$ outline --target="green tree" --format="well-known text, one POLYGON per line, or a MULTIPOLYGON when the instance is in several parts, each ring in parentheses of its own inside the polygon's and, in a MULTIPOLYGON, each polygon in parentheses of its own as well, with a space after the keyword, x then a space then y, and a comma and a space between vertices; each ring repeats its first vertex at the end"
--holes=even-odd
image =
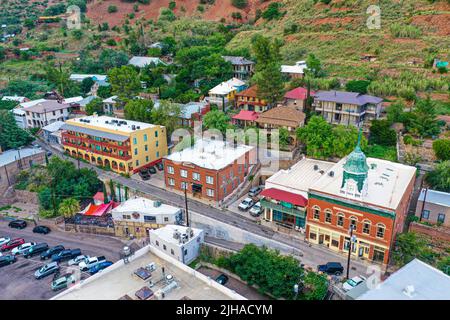
POLYGON ((230 124, 230 117, 223 112, 218 110, 212 110, 205 115, 203 119, 203 126, 207 129, 216 129, 222 132, 223 133, 225 133, 227 128, 229 128, 230 124))
POLYGON ((81 83, 81 91, 83 94, 84 95, 88 94, 90 91, 95 82, 94 81, 92 78, 88 77, 88 78, 83 79, 81 83))
POLYGON ((450 159, 437 164, 433 171, 426 173, 426 180, 430 185, 434 189, 446 192, 450 192, 450 159))
POLYGON ((2 150, 14 149, 28 144, 33 141, 33 137, 26 131, 18 127, 16 122, 12 113, 6 110, 0 110, 0 145, 2 150))
POLYGON ((430 136, 439 134, 440 130, 439 126, 439 122, 437 120, 436 104, 430 97, 420 100, 417 102, 411 114, 411 120, 407 126, 408 131, 416 133, 422 137, 430 136))
POLYGON ((433 264, 436 254, 428 247, 428 241, 422 236, 413 232, 407 232, 398 235, 396 241, 396 249, 392 253, 392 257, 394 261, 398 266, 402 266, 410 262, 415 258, 417 258, 429 264, 433 264))
POLYGON ((305 70, 306 74, 308 74, 314 78, 317 78, 323 76, 323 73, 321 61, 313 54, 309 54, 306 61, 307 69, 305 70))
POLYGON ((102 185, 102 189, 104 200, 104 204, 106 204, 110 201, 108 201, 108 196, 105 183, 103 181, 102 185))
POLYGON ((387 120, 391 123, 399 123, 403 122, 404 118, 404 114, 405 104, 403 100, 397 100, 389 106, 388 106, 386 110, 387 114, 387 120))
POLYGON ((70 79, 70 75, 69 71, 63 68, 61 64, 60 63, 59 67, 55 67, 49 64, 44 67, 44 69, 46 73, 46 77, 49 82, 56 86, 59 92, 62 96, 65 96, 65 92, 73 82, 70 79))
POLYGON ((74 198, 65 198, 60 204, 58 209, 58 213, 66 218, 70 218, 80 211, 80 204, 78 200, 74 198))
POLYGON ((329 151, 331 147, 330 138, 332 135, 332 128, 330 124, 325 121, 322 117, 318 116, 314 116, 309 120, 308 124, 303 127, 298 128, 296 133, 299 140, 305 144, 307 148, 307 155, 312 157, 319 158, 328 158, 333 154, 329 151))
POLYGON ((159 108, 153 108, 151 116, 153 124, 157 124, 165 126, 167 135, 169 139, 172 133, 178 126, 179 120, 181 116, 181 108, 179 104, 173 103, 167 100, 160 100, 160 104, 159 108))
POLYGON ((248 0, 232 0, 231 2, 233 6, 235 6, 237 8, 241 9, 245 9, 248 5, 248 0))
POLYGON ((252 79, 257 86, 258 90, 258 95, 272 105, 282 98, 284 91, 284 87, 281 69, 281 63, 280 48, 281 44, 278 40, 271 41, 267 38, 259 35, 253 39, 252 49, 257 61, 255 72, 255 74, 252 79))
POLYGON ((122 67, 113 68, 108 74, 108 78, 112 88, 112 94, 118 96, 122 100, 131 99, 135 97, 140 90, 141 86, 138 74, 135 69, 131 66, 120 66, 122 67))
POLYGON ((289 145, 290 139, 290 134, 288 130, 286 128, 282 127, 279 130, 279 142, 280 146, 284 148, 285 147, 289 145))
POLYGON ((111 196, 111 201, 117 202, 115 201, 117 201, 117 197, 116 196, 114 183, 111 178, 109 181, 110 194, 111 196))
POLYGON ((93 115, 91 114, 97 113, 98 115, 102 115, 103 113, 103 104, 102 99, 96 97, 86 105, 86 110, 85 110, 88 115, 93 115))
POLYGON ((144 99, 135 99, 127 102, 125 106, 125 119, 149 123, 153 122, 152 121, 152 110, 154 105, 152 100, 144 99))
POLYGON ((371 124, 370 131, 370 143, 377 144, 385 146, 395 146, 396 144, 397 138, 395 130, 390 128, 390 122, 387 120, 373 120, 371 124))
POLYGON ((351 80, 346 83, 346 91, 353 92, 357 92, 362 94, 366 94, 367 92, 367 88, 370 84, 370 81, 366 80, 351 80))
POLYGON ((444 139, 446 138, 443 139, 435 140, 432 145, 434 151, 436 156, 439 160, 450 160, 450 139, 444 139))

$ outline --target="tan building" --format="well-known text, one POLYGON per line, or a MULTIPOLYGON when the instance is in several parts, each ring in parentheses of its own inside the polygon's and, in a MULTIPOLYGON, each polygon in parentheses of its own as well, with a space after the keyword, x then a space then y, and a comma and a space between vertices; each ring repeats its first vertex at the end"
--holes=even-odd
POLYGON ((422 189, 417 203, 415 215, 421 220, 419 221, 428 222, 434 224, 441 224, 447 227, 450 227, 450 193, 427 189, 422 189))
POLYGON ((289 131, 290 137, 291 139, 290 144, 294 143, 296 139, 296 129, 304 125, 305 118, 305 114, 301 111, 291 108, 284 106, 278 106, 280 107, 273 108, 259 115, 258 119, 255 120, 259 127, 266 129, 270 132, 270 130, 283 128, 289 131))
POLYGON ((154 201, 140 197, 138 198, 130 199, 122 203, 111 211, 112 217, 114 222, 115 232, 116 236, 123 238, 128 238, 132 237, 137 238, 147 238, 150 234, 150 230, 159 228, 171 224, 180 224, 182 220, 182 209, 164 204, 158 201, 154 201))

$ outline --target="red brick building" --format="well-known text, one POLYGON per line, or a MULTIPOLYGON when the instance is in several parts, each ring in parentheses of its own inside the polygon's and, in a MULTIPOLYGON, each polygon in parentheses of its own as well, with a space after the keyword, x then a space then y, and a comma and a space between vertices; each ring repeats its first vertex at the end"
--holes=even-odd
POLYGON ((390 254, 396 234, 403 231, 409 203, 414 185, 416 168, 384 160, 365 157, 358 144, 354 151, 348 156, 323 173, 322 177, 309 189, 307 215, 306 238, 309 242, 325 246, 334 251, 348 254, 350 239, 350 227, 353 226, 352 256, 357 257, 384 264, 388 263, 390 254))
POLYGON ((251 166, 256 163, 255 149, 249 146, 243 145, 234 146, 222 141, 200 140, 193 146, 172 154, 164 158, 164 172, 165 184, 168 189, 182 191, 186 188, 189 195, 193 197, 198 197, 218 203, 231 194, 243 183, 250 170, 251 166))

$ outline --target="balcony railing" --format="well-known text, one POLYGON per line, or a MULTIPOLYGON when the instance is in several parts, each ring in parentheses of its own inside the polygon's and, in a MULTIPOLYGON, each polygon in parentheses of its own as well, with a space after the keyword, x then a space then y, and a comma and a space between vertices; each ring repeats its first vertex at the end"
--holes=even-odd
POLYGON ((71 143, 73 142, 63 140, 63 145, 75 148, 89 152, 93 154, 97 154, 107 156, 109 157, 127 161, 132 159, 132 155, 121 155, 110 152, 106 152, 102 150, 101 151, 84 146, 81 144, 71 143))
POLYGON ((288 208, 279 204, 277 204, 265 199, 260 199, 260 203, 263 208, 268 208, 282 212, 292 215, 302 218, 306 218, 306 214, 305 211, 294 208, 288 208))
POLYGON ((62 138, 73 139, 79 140, 88 144, 95 144, 100 145, 103 147, 105 147, 119 149, 126 151, 130 150, 130 146, 127 144, 119 145, 116 141, 106 140, 98 141, 94 139, 88 137, 82 136, 77 136, 73 134, 71 134, 67 132, 63 132, 62 134, 62 138))

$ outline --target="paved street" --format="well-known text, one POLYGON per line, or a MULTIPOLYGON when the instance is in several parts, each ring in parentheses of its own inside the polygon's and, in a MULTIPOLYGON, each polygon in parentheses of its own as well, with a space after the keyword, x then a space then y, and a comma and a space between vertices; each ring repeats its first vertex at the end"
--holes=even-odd
MULTIPOLYGON (((189 199, 188 204, 189 210, 239 228, 257 235, 271 239, 289 246, 300 251, 303 255, 302 259, 304 263, 313 267, 319 264, 325 263, 329 261, 338 261, 346 265, 346 257, 318 246, 312 246, 305 242, 289 236, 278 233, 268 227, 257 224, 249 218, 243 215, 239 215, 228 210, 223 210, 189 199)), ((87 163, 80 162, 80 166, 94 169, 98 173, 99 177, 107 179, 111 178, 123 185, 147 194, 168 204, 180 207, 184 207, 184 197, 138 180, 127 178, 113 172, 105 171, 87 163)), ((350 275, 366 274, 368 263, 360 260, 354 260, 352 257, 352 267, 355 268, 350 275)), ((77 164, 77 160, 66 156, 61 152, 41 142, 38 143, 45 149, 57 153, 62 157, 71 161, 77 164)))
MULTIPOLYGON (((50 247, 61 244, 67 249, 71 249, 80 248, 83 254, 94 256, 104 255, 109 260, 114 261, 118 261, 120 251, 123 247, 123 243, 116 238, 78 233, 71 233, 63 232, 54 227, 49 235, 36 234, 32 232, 32 224, 22 230, 8 228, 8 221, 0 221, 0 237, 24 238, 26 242, 34 242, 39 243, 46 242, 50 247)), ((48 299, 56 294, 51 290, 50 285, 53 279, 52 275, 40 280, 34 279, 34 272, 46 262, 40 260, 39 255, 29 259, 18 257, 17 262, 11 265, 0 268, 0 300, 5 299, 48 299)), ((67 263, 61 263, 61 275, 67 273, 67 263)), ((87 273, 82 273, 82 279, 89 276, 87 273)))

